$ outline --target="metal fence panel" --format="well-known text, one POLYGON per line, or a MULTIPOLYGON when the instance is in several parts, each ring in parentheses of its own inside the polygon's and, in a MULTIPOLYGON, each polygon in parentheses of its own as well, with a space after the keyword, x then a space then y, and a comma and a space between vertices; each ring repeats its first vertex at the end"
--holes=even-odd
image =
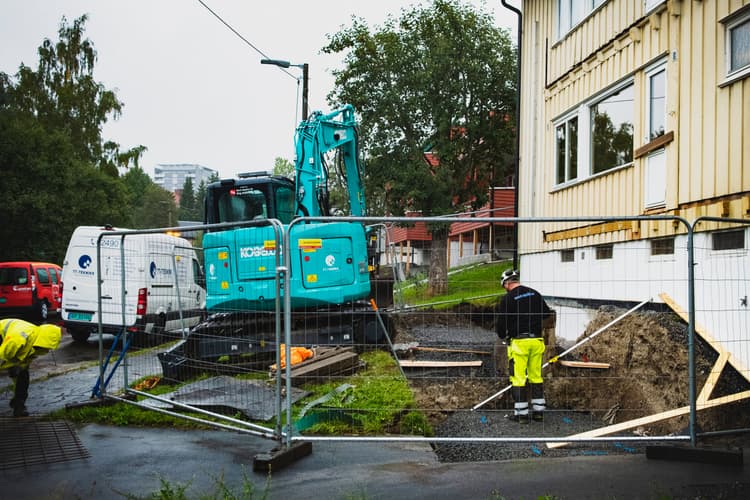
MULTIPOLYGON (((707 245, 708 238, 695 236, 696 288, 692 293, 693 230, 685 221, 674 216, 564 219, 487 218, 483 222, 543 232, 551 223, 608 223, 613 230, 604 239, 582 235, 519 251, 521 282, 540 291, 557 314, 556 326, 547 336, 544 391, 547 407, 543 421, 522 425, 510 420, 515 405, 508 386, 506 347, 497 345, 495 306, 501 295, 498 274, 514 263, 490 244, 445 242, 445 250, 467 253, 445 261, 466 264, 449 269, 447 293, 432 297, 428 262, 439 257, 425 241, 383 241, 380 268, 396 279, 392 306, 380 311, 376 303, 290 310, 288 288, 278 287, 292 267, 288 230, 276 232, 274 253, 254 268, 239 269, 239 255, 228 255, 226 267, 205 270, 209 302, 223 286, 222 273, 244 274, 244 286, 253 287, 270 265, 277 280, 273 307, 259 313, 248 304, 229 303, 205 326, 193 326, 185 339, 182 330, 164 332, 169 342, 156 348, 156 353, 130 352, 112 386, 142 396, 152 390, 142 384, 152 375, 172 384, 173 391, 149 398, 158 411, 222 414, 232 427, 288 440, 408 440, 434 443, 441 460, 496 459, 527 454, 556 454, 565 442, 576 453, 630 453, 649 441, 694 440, 696 412, 721 407, 732 399, 709 398, 702 390, 720 379, 716 373, 717 346, 741 358, 746 351, 746 256, 732 261, 707 245), (726 297, 732 308, 696 306, 699 318, 714 316, 709 324, 728 335, 714 345, 697 335, 695 350, 691 345, 693 297, 701 305, 708 296, 726 297), (674 226, 673 236, 647 240, 629 233, 629 228, 659 223, 674 226), (283 370, 275 370, 281 342, 286 344, 285 356, 308 348, 313 357, 283 370)), ((392 227, 423 224, 433 227, 474 220, 457 218, 343 218, 334 219, 392 227)), ((243 249, 264 248, 268 241, 240 240, 230 244, 243 249)), ((224 251, 208 245, 205 252, 224 251)))

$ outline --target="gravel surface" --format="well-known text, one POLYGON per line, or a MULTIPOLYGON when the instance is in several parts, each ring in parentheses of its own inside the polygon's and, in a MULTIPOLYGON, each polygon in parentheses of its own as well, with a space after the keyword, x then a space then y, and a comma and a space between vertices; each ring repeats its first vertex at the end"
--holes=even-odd
MULTIPOLYGON (((583 455, 601 455, 643 453, 647 444, 657 444, 653 441, 616 440, 585 443, 581 442, 550 448, 543 438, 568 436, 606 426, 602 419, 589 412, 549 407, 543 421, 520 424, 507 418, 514 413, 510 390, 472 412, 473 407, 507 386, 507 378, 497 378, 492 353, 497 336, 487 325, 481 326, 468 322, 465 316, 448 314, 441 316, 427 314, 410 318, 408 324, 401 324, 396 342, 401 348, 398 357, 422 360, 461 361, 482 360, 481 368, 446 368, 426 370, 407 370, 406 374, 421 408, 431 419, 435 435, 441 437, 496 438, 509 439, 503 442, 457 443, 436 442, 432 445, 441 462, 464 462, 542 457, 565 457, 583 455), (488 354, 460 352, 462 350, 482 351, 488 354), (434 348, 450 350, 445 352, 430 350, 434 348), (416 347, 429 348, 422 351, 416 347)), ((638 437, 631 431, 626 431, 621 437, 638 437)))

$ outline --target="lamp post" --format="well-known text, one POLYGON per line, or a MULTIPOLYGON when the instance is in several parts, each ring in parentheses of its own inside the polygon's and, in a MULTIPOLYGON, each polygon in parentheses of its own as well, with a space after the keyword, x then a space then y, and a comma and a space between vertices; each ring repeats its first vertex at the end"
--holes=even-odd
POLYGON ((302 121, 306 120, 308 116, 308 74, 309 66, 307 63, 301 64, 292 64, 288 61, 273 59, 261 59, 261 64, 274 65, 283 68, 296 67, 302 69, 303 75, 302 77, 303 81, 302 113, 302 121))

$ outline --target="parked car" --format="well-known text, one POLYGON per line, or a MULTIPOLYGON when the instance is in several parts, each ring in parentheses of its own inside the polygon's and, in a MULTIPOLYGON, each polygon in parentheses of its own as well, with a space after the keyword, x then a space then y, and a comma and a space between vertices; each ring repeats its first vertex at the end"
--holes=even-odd
POLYGON ((15 315, 30 316, 43 321, 48 319, 50 313, 60 311, 62 298, 62 286, 61 282, 62 270, 60 266, 52 263, 26 261, 0 262, 0 316, 7 317, 15 315))

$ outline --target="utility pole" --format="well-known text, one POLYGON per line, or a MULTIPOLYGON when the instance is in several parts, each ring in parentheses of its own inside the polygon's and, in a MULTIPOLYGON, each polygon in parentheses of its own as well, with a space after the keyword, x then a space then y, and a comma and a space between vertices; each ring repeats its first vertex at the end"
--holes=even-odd
POLYGON ((302 101, 302 121, 306 120, 308 116, 308 102, 309 90, 308 86, 309 76, 309 67, 308 63, 300 64, 291 64, 289 61, 273 59, 261 59, 261 64, 274 65, 283 68, 296 67, 302 69, 303 92, 302 101))

